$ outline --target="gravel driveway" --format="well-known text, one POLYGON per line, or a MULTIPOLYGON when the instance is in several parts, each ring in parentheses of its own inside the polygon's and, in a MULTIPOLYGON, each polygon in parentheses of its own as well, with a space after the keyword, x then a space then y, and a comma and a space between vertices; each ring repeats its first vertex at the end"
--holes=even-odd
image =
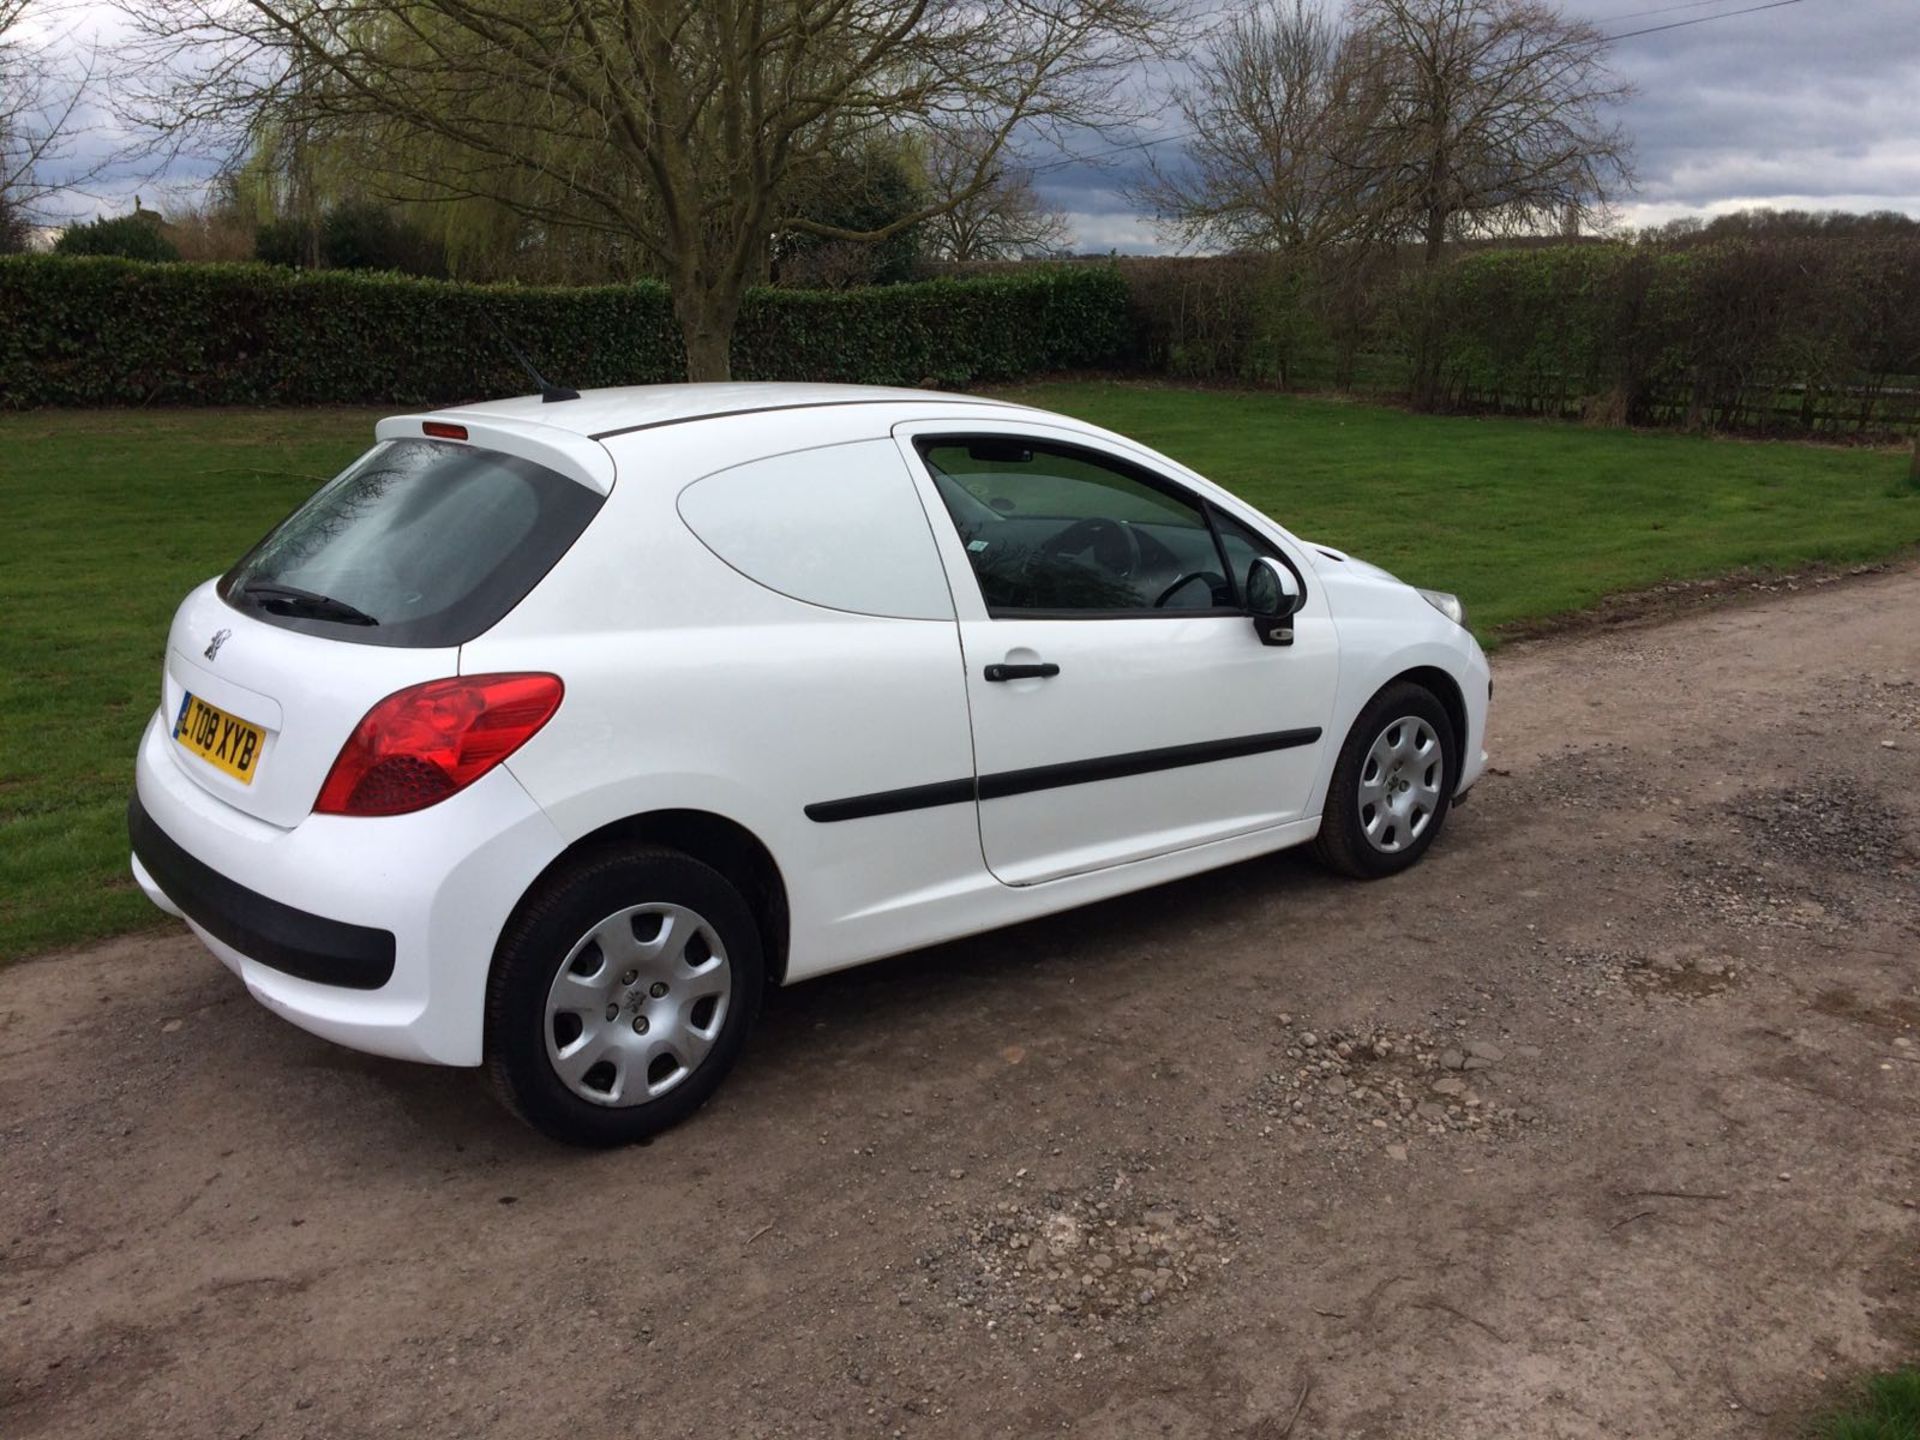
POLYGON ((776 997, 742 1068, 701 1118, 649 1147, 605 1155, 560 1151, 504 1119, 469 1076, 377 1061, 332 1048, 274 1020, 184 934, 152 934, 0 971, 0 1434, 26 1437, 900 1435, 1631 1437, 1783 1435, 1831 1377, 1913 1356, 1920 1315, 1920 845, 1920 571, 1911 567, 1628 630, 1516 647, 1498 656, 1493 770, 1419 870, 1372 887, 1335 880, 1284 856, 811 984, 776 997))

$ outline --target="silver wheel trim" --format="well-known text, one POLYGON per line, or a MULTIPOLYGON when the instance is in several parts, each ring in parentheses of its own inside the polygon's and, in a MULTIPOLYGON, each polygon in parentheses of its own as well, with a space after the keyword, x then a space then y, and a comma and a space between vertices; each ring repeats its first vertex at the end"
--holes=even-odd
POLYGON ((593 1104, 627 1108, 656 1100, 692 1075, 719 1037, 730 1007, 732 972, 717 930, 696 911, 670 903, 645 903, 621 909, 593 926, 569 951, 550 987, 544 1020, 547 1055, 556 1075, 573 1094, 593 1104))
POLYGON ((1356 804, 1362 832, 1374 850, 1392 855, 1414 843, 1427 829, 1438 810, 1446 775, 1445 757, 1435 728, 1419 716, 1408 715, 1392 720, 1382 728, 1367 753, 1360 772, 1356 804))

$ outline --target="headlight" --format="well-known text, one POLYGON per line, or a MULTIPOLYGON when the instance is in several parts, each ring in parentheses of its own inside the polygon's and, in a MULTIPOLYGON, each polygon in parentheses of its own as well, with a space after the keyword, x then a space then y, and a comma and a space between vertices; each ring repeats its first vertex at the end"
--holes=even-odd
POLYGON ((1429 603, 1455 623, 1465 628, 1466 623, 1466 614, 1463 604, 1455 594, 1426 589, 1418 589, 1418 593, 1429 603))

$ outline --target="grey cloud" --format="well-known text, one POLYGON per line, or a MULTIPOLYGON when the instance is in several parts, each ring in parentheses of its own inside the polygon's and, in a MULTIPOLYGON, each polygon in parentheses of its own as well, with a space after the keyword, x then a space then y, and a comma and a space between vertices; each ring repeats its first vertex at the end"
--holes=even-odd
MULTIPOLYGON (((1789 6, 1621 40, 1614 53, 1615 69, 1638 90, 1618 116, 1634 140, 1637 188, 1626 211, 1628 218, 1742 202, 1902 209, 1920 215, 1920 0, 1801 0, 1789 6)), ((1037 147, 1027 158, 1043 167, 1036 181, 1048 203, 1073 215, 1083 249, 1152 248, 1152 227, 1125 194, 1148 172, 1148 152, 1124 149, 1093 165, 1037 147)), ((1758 0, 1713 0, 1713 4, 1627 18, 1633 12, 1680 4, 1680 0, 1567 0, 1566 8, 1613 34, 1747 7, 1758 0)), ((204 161, 159 177, 130 166, 99 198, 107 209, 124 209, 131 198, 118 192, 158 183, 190 186, 205 173, 204 161)), ((1147 140, 1178 123, 1171 107, 1156 102, 1159 121, 1136 132, 1147 140)), ((1086 136, 1071 147, 1081 154, 1109 149, 1115 139, 1086 136)), ((1156 66, 1161 85, 1181 70, 1178 56, 1156 66)), ((1165 162, 1178 162, 1177 144, 1151 151, 1165 162)), ((76 152, 81 157, 115 137, 100 136, 76 152)), ((83 14, 105 16, 105 6, 82 5, 83 14)), ((1212 11, 1222 0, 1201 0, 1212 11)))
MULTIPOLYGON (((1640 91, 1621 116, 1636 141, 1639 201, 1703 206, 1733 198, 1840 196, 1877 199, 1888 208, 1920 209, 1920 128, 1913 120, 1913 98, 1920 93, 1920 4, 1907 0, 1805 0, 1792 6, 1621 41, 1615 67, 1640 91)), ((1724 0, 1719 10, 1745 8, 1734 0, 1724 0)), ((1658 16, 1623 24, 1660 24, 1658 16)))
MULTIPOLYGON (((1617 116, 1634 140, 1637 182, 1627 210, 1666 213, 1738 202, 1897 209, 1920 215, 1920 122, 1914 118, 1920 93, 1920 0, 1802 0, 1790 6, 1624 39, 1614 49, 1614 68, 1637 92, 1617 116)), ((1041 190, 1053 204, 1080 214, 1105 217, 1114 232, 1135 209, 1124 197, 1125 181, 1145 171, 1144 158, 1130 154, 1115 169, 1061 168, 1040 176, 1041 190)), ((1755 0, 1717 0, 1717 4, 1623 18, 1679 0, 1575 0, 1565 8, 1612 34, 1745 8, 1755 0)), ((1177 145, 1155 149, 1168 161, 1177 161, 1177 145)))

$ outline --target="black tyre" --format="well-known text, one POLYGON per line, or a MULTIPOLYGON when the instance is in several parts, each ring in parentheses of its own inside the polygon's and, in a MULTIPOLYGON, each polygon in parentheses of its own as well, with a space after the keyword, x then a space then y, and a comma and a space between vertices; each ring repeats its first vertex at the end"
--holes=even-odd
POLYGON ((509 1109, 552 1138, 580 1145, 609 1146, 642 1140, 686 1119, 708 1099, 737 1060, 762 1000, 765 968, 758 926, 741 892, 720 872, 676 850, 647 847, 591 855, 549 877, 512 917, 496 950, 487 994, 484 1063, 492 1088, 509 1109))
POLYGON ((1357 878, 1382 878, 1406 870, 1421 858, 1443 828, 1457 779, 1457 743, 1453 724, 1443 703, 1424 686, 1400 680, 1386 687, 1364 708, 1345 741, 1334 770, 1315 847, 1318 858, 1332 869, 1357 878))

